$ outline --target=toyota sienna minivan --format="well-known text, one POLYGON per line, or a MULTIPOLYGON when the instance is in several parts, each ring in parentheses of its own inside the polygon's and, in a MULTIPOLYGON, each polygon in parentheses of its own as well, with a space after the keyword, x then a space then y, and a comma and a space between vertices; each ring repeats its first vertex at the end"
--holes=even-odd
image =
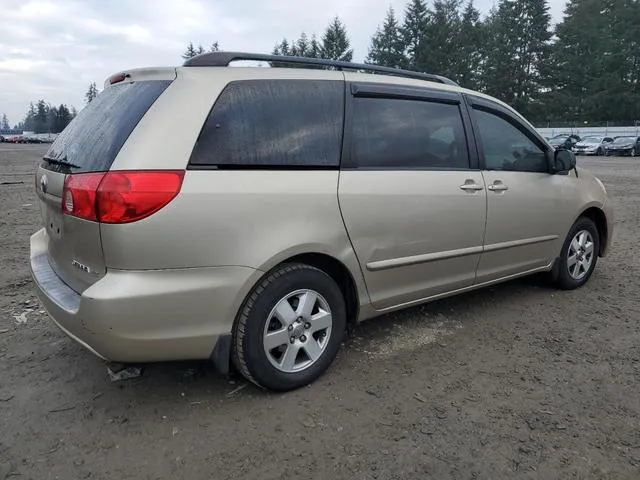
POLYGON ((542 271, 563 290, 580 287, 592 276, 598 258, 606 254, 612 234, 612 209, 602 182, 576 165, 573 153, 552 148, 523 117, 502 102, 435 75, 344 62, 223 52, 195 56, 179 68, 148 68, 125 71, 108 78, 103 92, 86 106, 51 146, 37 169, 35 183, 44 227, 31 237, 31 269, 40 300, 54 321, 66 334, 102 358, 125 363, 210 358, 222 373, 235 366, 247 379, 269 390, 288 390, 310 383, 328 368, 341 346, 347 326, 388 312, 542 271), (235 60, 263 61, 272 67, 228 67, 235 60))

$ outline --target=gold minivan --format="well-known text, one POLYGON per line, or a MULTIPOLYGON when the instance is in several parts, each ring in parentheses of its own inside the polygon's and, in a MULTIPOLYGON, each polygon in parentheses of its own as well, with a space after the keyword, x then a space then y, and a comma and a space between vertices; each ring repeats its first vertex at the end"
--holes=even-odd
POLYGON ((347 326, 383 313, 542 271, 562 289, 582 287, 610 244, 613 215, 604 186, 596 177, 577 167, 570 151, 555 151, 524 118, 502 102, 435 75, 344 62, 216 51, 193 58, 180 67, 138 69, 119 73, 106 80, 104 91, 81 112, 51 146, 37 170, 35 182, 44 227, 31 237, 31 268, 39 297, 49 314, 64 332, 104 359, 127 363, 210 358, 222 373, 234 366, 249 380, 270 390, 288 390, 312 382, 328 368, 341 346, 347 326), (271 67, 228 67, 235 60, 258 61, 271 67))

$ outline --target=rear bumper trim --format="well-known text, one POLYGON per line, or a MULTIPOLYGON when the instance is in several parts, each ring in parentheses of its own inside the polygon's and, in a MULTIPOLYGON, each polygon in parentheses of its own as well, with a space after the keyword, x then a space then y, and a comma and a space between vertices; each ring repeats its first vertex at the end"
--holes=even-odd
POLYGON ((47 254, 42 254, 31 258, 31 267, 34 279, 44 293, 59 307, 71 314, 75 314, 79 309, 81 296, 62 281, 52 268, 49 262, 49 258, 47 254))

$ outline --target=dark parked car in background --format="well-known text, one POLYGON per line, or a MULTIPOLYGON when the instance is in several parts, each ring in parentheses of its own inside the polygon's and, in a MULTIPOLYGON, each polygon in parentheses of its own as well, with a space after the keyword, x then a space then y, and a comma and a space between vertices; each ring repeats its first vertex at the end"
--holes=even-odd
POLYGON ((575 144, 581 140, 580 136, 573 134, 561 134, 553 137, 548 141, 550 145, 554 147, 556 150, 563 149, 571 150, 575 144))
POLYGON ((606 155, 619 156, 630 156, 634 157, 640 153, 640 137, 632 136, 621 136, 615 138, 611 143, 606 146, 606 155))

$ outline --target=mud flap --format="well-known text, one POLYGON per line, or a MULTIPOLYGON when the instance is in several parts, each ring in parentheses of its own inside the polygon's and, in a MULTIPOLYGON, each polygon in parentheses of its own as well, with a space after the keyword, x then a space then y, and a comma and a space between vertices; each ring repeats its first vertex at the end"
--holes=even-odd
POLYGON ((557 257, 554 262, 551 271, 551 277, 554 282, 558 280, 560 272, 561 257, 557 257))
POLYGON ((230 360, 232 336, 231 334, 224 334, 219 337, 210 356, 210 360, 212 361, 217 372, 222 375, 228 375, 230 370, 230 360))

